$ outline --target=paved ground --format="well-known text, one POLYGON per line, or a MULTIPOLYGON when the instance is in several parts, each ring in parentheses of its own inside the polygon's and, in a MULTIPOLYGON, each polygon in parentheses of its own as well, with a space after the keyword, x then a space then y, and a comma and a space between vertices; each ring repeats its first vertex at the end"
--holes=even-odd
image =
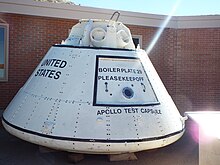
MULTIPOLYGON (((198 165, 198 143, 194 139, 192 135, 192 130, 193 125, 191 121, 189 121, 186 127, 187 130, 182 138, 176 142, 166 147, 158 149, 135 153, 139 160, 131 161, 109 162, 106 155, 85 155, 85 159, 77 163, 79 165, 109 165, 107 164, 116 165, 176 165, 198 165)), ((69 165, 74 163, 69 163, 67 157, 69 153, 63 152, 43 153, 39 152, 39 148, 38 146, 21 140, 7 133, 4 129, 0 123, 0 165, 61 165, 69 165)))

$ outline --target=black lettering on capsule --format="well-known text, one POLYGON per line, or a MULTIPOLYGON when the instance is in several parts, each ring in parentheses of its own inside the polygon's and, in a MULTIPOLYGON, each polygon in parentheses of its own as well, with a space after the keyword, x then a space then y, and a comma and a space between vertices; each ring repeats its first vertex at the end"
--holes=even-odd
POLYGON ((142 71, 141 70, 137 70, 137 74, 142 74, 142 71))
POLYGON ((67 65, 67 61, 58 59, 46 59, 42 62, 41 66, 51 66, 56 67, 63 68, 67 65))
POLYGON ((38 76, 39 74, 40 70, 39 68, 35 74, 35 76, 38 76))
POLYGON ((138 113, 138 108, 124 108, 125 113, 138 113))
POLYGON ((42 62, 41 66, 49 66, 52 60, 53 59, 46 59, 42 62))
POLYGON ((57 59, 54 65, 54 67, 59 67, 61 60, 57 59))
POLYGON ((67 65, 67 61, 63 61, 65 60, 61 61, 60 66, 59 64, 59 68, 63 68, 67 65))
POLYGON ((55 59, 50 60, 52 61, 50 66, 53 66, 55 61, 57 60, 55 59))
MULTIPOLYGON (((47 77, 48 78, 59 79, 61 75, 61 71, 54 70, 50 69, 40 68, 42 69, 38 69, 35 74, 35 76, 47 77)), ((67 61, 58 59, 45 59, 40 66, 42 67, 45 66, 50 66, 58 68, 65 68, 67 64, 67 61)))
POLYGON ((101 67, 99 68, 98 69, 99 72, 103 72, 107 73, 105 72, 112 73, 129 73, 138 74, 142 74, 142 71, 140 69, 128 68, 124 68, 114 67, 108 68, 104 67, 101 67))
POLYGON ((120 76, 106 76, 108 75, 104 76, 99 75, 98 78, 98 80, 109 81, 136 81, 141 82, 139 81, 144 81, 144 78, 142 77, 134 77, 120 76))
POLYGON ((112 114, 121 114, 122 112, 123 111, 119 108, 117 109, 113 109, 99 110, 97 111, 97 115, 101 115, 112 114))
POLYGON ((146 108, 142 108, 140 109, 141 113, 149 113, 147 114, 151 113, 149 114, 161 115, 162 114, 160 109, 154 109, 146 108))
POLYGON ((57 72, 55 70, 51 70, 48 76, 49 78, 53 78, 54 73, 57 72))
POLYGON ((45 77, 50 78, 59 79, 60 78, 61 72, 59 71, 47 69, 38 69, 35 74, 35 76, 45 77))
POLYGON ((59 72, 58 70, 55 74, 54 79, 59 79, 59 78, 61 74, 60 70, 59 72))

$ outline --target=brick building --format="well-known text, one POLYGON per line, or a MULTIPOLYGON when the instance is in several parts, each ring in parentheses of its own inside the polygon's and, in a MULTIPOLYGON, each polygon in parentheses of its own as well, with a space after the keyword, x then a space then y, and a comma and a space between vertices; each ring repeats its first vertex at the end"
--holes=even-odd
MULTIPOLYGON (((182 114, 186 111, 193 110, 220 110, 220 90, 219 86, 220 82, 220 15, 214 15, 210 16, 172 17, 153 49, 149 54, 149 56, 171 96, 182 114)), ((8 104, 16 93, 23 85, 50 47, 54 44, 59 43, 68 36, 69 29, 81 19, 86 18, 92 18, 109 19, 114 11, 112 10, 94 8, 68 4, 59 4, 42 2, 19 0, 0 0, 0 29, 2 33, 0 43, 4 49, 0 59, 0 109, 5 109, 8 104)), ((139 41, 142 49, 146 49, 150 44, 166 16, 132 12, 121 11, 120 21, 127 25, 130 29, 133 37, 139 41)))

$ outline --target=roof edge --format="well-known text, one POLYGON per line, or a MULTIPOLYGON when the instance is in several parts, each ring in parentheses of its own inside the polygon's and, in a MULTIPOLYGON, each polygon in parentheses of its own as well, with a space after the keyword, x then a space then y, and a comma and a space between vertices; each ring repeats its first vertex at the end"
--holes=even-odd
MULTIPOLYGON (((30 15, 36 16, 53 17, 57 18, 74 19, 85 19, 89 18, 93 19, 97 18, 98 19, 110 19, 111 15, 115 12, 115 10, 99 8, 89 7, 71 4, 65 4, 35 1, 19 0, 13 1, 15 0, 0 0, 0 13, 10 13, 30 15)), ((220 27, 220 15, 212 15, 208 16, 173 16, 169 22, 166 27, 169 28, 213 28, 220 27)), ((159 15, 144 13, 133 12, 127 11, 121 11, 121 15, 119 20, 125 24, 144 26, 156 27, 160 27, 163 23, 167 16, 165 15, 159 15)))

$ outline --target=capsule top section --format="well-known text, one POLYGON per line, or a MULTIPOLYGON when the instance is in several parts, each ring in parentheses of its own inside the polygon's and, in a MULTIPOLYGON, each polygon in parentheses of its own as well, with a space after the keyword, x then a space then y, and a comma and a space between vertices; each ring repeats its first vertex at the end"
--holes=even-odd
POLYGON ((118 16, 116 20, 110 19, 111 20, 91 19, 81 19, 77 24, 73 26, 70 33, 68 37, 65 41, 62 42, 62 44, 76 46, 98 47, 118 48, 125 49, 132 49, 134 50, 135 48, 130 31, 123 23, 117 21, 118 16))

